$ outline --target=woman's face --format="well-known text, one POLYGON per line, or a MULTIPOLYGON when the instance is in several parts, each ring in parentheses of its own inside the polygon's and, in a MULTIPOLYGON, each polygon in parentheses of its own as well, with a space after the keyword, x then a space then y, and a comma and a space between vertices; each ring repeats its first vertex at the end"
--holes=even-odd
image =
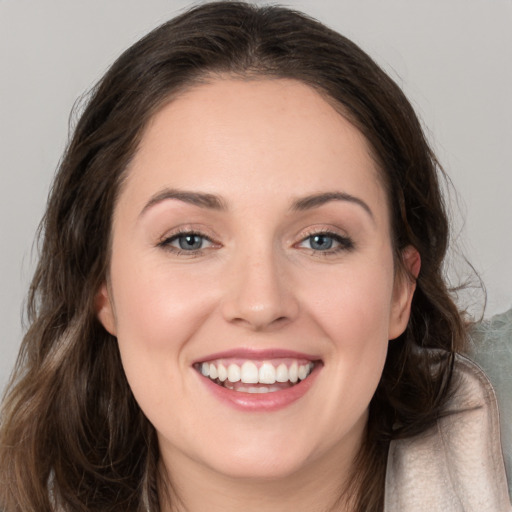
POLYGON ((309 86, 290 80, 238 80, 226 78, 193 88, 161 109, 148 125, 124 183, 114 215, 110 279, 98 296, 99 319, 117 338, 126 376, 138 403, 156 429, 164 462, 171 469, 176 467, 250 478, 286 476, 325 462, 329 466, 351 461, 361 441, 370 400, 380 379, 389 340, 401 334, 407 323, 413 284, 395 276, 386 195, 364 136, 309 86))

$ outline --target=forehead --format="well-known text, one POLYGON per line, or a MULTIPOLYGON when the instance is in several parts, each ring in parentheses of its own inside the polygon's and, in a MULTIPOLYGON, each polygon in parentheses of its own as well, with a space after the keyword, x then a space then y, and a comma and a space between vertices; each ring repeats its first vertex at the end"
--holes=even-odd
POLYGON ((220 195, 245 191, 262 200, 278 194, 299 196, 340 187, 347 193, 366 191, 382 200, 384 192, 381 185, 380 172, 371 155, 371 150, 365 137, 320 94, 313 88, 298 81, 283 79, 250 79, 218 78, 210 82, 192 87, 162 107, 149 122, 128 171, 126 187, 138 196, 154 194, 152 187, 199 188, 204 192, 220 195))

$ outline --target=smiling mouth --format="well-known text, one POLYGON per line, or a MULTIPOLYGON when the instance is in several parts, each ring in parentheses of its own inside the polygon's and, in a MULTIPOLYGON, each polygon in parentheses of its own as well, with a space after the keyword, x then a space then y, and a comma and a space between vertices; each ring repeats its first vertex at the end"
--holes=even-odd
POLYGON ((220 386, 234 391, 246 393, 270 393, 290 388, 308 378, 315 366, 315 362, 288 358, 269 361, 257 361, 251 360, 241 361, 217 360, 198 363, 194 365, 195 369, 205 377, 220 386))

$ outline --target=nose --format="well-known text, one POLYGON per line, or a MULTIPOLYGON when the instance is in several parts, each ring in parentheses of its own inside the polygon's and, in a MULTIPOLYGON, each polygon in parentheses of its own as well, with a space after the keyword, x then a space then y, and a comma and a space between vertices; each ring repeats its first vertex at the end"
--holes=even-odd
POLYGON ((299 304, 294 293, 293 282, 285 268, 286 264, 273 251, 269 250, 250 254, 240 255, 230 268, 224 301, 222 305, 224 317, 226 321, 244 326, 251 330, 258 331, 277 328, 292 321, 297 317, 299 310, 299 304))

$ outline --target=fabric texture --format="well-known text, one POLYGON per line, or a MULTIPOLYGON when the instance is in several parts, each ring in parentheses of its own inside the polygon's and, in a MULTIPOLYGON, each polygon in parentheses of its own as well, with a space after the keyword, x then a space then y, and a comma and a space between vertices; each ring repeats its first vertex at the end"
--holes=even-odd
POLYGON ((468 350, 469 357, 481 367, 489 378, 496 393, 500 415, 501 439, 508 480, 509 494, 512 498, 512 309, 501 314, 495 315, 491 318, 478 323, 472 328, 468 350))
POLYGON ((509 497, 500 439, 500 427, 496 396, 490 382, 479 367, 464 357, 458 355, 454 370, 454 381, 460 383, 447 405, 447 415, 438 420, 433 427, 423 434, 407 439, 393 441, 390 446, 386 478, 385 512, 512 512, 512 506, 509 497))

